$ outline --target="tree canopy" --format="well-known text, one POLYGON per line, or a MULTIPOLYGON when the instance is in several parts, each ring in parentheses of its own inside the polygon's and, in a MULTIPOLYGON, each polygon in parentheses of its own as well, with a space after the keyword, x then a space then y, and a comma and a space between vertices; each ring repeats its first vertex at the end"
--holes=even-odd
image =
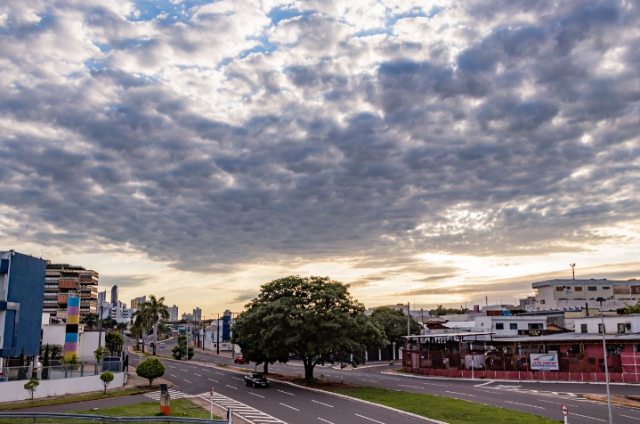
MULTIPOLYGON (((400 343, 404 341, 403 336, 407 336, 407 315, 403 311, 387 307, 381 307, 374 310, 371 316, 373 322, 377 324, 379 328, 383 330, 385 336, 390 343, 400 343)), ((412 317, 410 317, 410 328, 411 334, 420 334, 420 324, 412 317)))
POLYGON ((354 365, 364 363, 365 349, 383 347, 386 343, 384 336, 380 330, 364 312, 364 305, 352 299, 348 291, 348 286, 325 277, 309 277, 292 276, 274 280, 262 286, 260 294, 246 306, 247 310, 239 316, 233 328, 234 342, 240 344, 244 355, 246 348, 248 359, 273 361, 278 360, 286 360, 285 355, 292 354, 301 359, 304 365, 306 379, 308 383, 313 383, 313 370, 316 365, 347 358, 354 365))
POLYGON ((163 376, 165 372, 165 366, 159 359, 155 358, 147 358, 139 363, 136 369, 136 374, 141 377, 148 379, 150 388, 155 379, 159 378, 163 376))
POLYGON ((111 331, 105 335, 105 344, 108 350, 112 352, 117 352, 122 351, 124 343, 124 338, 119 332, 111 331))

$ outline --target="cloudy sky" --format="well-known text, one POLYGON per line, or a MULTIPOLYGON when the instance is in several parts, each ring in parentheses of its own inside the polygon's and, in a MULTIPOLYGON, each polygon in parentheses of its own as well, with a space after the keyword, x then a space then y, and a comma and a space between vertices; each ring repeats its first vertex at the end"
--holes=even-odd
POLYGON ((226 309, 239 310, 268 280, 292 274, 328 276, 352 285, 352 294, 368 306, 415 301, 417 306, 451 305, 506 302, 530 294, 532 281, 571 276, 570 262, 581 277, 640 278, 640 136, 640 6, 634 1, 603 1, 261 0, 7 0, 0 7, 0 250, 10 249, 97 269, 103 285, 119 284, 123 300, 152 292, 184 310, 200 306, 206 315, 226 309))

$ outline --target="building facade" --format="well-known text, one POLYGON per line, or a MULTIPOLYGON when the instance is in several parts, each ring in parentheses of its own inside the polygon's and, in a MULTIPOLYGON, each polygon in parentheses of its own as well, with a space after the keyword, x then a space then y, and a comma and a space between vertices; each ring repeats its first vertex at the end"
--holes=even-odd
POLYGON ((98 298, 98 286, 99 276, 97 272, 92 270, 88 270, 81 266, 74 266, 66 264, 54 264, 47 260, 46 267, 46 275, 44 283, 44 291, 43 312, 47 312, 53 317, 60 319, 66 319, 66 311, 69 292, 78 292, 80 295, 80 319, 90 313, 97 314, 98 298))
POLYGON ((118 286, 117 285, 113 285, 111 289, 111 305, 115 306, 119 300, 118 294, 119 294, 118 286))
POLYGON ((199 307, 195 307, 197 308, 193 309, 193 318, 194 322, 200 322, 202 318, 202 311, 199 307))
POLYGON ((179 319, 178 311, 178 307, 175 305, 172 306, 167 308, 170 315, 170 321, 177 322, 179 319))
POLYGON ((40 338, 40 332, 42 321, 42 308, 44 297, 44 285, 46 270, 46 261, 12 251, 0 252, 0 367, 4 366, 2 358, 18 356, 24 350, 24 356, 34 356, 39 354, 40 338))
POLYGON ((131 300, 130 308, 132 309, 139 310, 141 305, 146 302, 146 296, 140 296, 142 297, 138 297, 131 300))
POLYGON ((640 298, 640 281, 634 279, 630 280, 552 280, 533 283, 532 286, 535 292, 534 310, 573 308, 577 307, 600 308, 599 298, 604 298, 603 310, 614 310, 625 307, 625 303, 635 304, 640 298))

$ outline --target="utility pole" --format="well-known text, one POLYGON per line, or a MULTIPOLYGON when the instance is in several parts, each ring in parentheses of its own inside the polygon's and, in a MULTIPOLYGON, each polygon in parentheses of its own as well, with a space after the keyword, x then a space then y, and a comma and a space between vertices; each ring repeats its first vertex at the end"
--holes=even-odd
POLYGON ((572 269, 572 275, 574 281, 575 279, 575 268, 576 264, 574 263, 572 264, 570 264, 570 266, 572 269))
POLYGON ((407 336, 411 336, 410 321, 411 316, 410 315, 410 302, 408 302, 407 305, 407 336))
POLYGON ((602 341, 603 345, 604 361, 606 378, 607 400, 608 406, 609 420, 610 424, 613 424, 611 404, 611 400, 609 384, 608 361, 608 356, 606 348, 605 332, 606 333, 604 320, 603 301, 606 300, 602 297, 598 297, 596 300, 600 302, 600 308, 602 327, 602 341))
POLYGON ((221 354, 220 353, 220 317, 218 312, 217 317, 217 328, 216 330, 217 340, 216 344, 217 348, 217 355, 221 354))

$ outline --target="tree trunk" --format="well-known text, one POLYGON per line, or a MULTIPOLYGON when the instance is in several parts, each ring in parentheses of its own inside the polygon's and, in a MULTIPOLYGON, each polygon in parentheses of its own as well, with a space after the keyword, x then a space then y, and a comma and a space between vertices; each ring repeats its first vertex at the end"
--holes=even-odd
POLYGON ((312 361, 314 361, 311 359, 309 360, 303 360, 305 372, 305 379, 306 381, 309 385, 313 384, 313 374, 314 366, 312 361))
POLYGON ((264 374, 268 374, 268 365, 269 365, 268 361, 265 361, 263 367, 263 372, 264 374))
POLYGON ((156 355, 157 339, 157 323, 158 322, 154 323, 153 332, 153 353, 154 357, 156 355))

